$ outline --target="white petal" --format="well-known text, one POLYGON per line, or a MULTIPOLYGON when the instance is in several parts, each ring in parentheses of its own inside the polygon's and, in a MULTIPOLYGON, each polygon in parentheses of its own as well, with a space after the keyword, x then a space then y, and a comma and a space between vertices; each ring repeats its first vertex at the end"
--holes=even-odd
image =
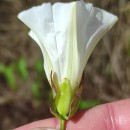
POLYGON ((50 77, 51 71, 54 71, 52 69, 53 67, 50 59, 47 52, 44 47, 44 46, 41 41, 40 41, 36 35, 36 34, 31 31, 30 30, 29 35, 33 40, 34 38, 34 42, 35 40, 36 42, 39 46, 41 49, 44 59, 44 68, 48 81, 50 81, 50 77))
POLYGON ((58 54, 56 41, 55 36, 55 32, 53 20, 52 11, 52 7, 50 3, 46 3, 48 4, 43 4, 40 6, 34 7, 28 10, 21 12, 18 16, 18 18, 26 24, 38 38, 41 42, 41 45, 44 45, 41 48, 44 46, 45 49, 48 54, 48 55, 53 66, 52 70, 57 74, 59 82, 60 80, 60 74, 58 54))
MULTIPOLYGON (((78 62, 79 69, 76 71, 78 71, 78 75, 77 80, 80 81, 81 81, 82 76, 84 68, 84 58, 86 51, 86 46, 91 36, 89 33, 88 26, 90 19, 90 13, 93 6, 92 4, 88 4, 87 9, 86 11, 85 3, 82 1, 76 1, 76 22, 77 36, 77 40, 78 52, 79 62, 78 60, 79 64, 78 62)), ((101 23, 99 23, 99 22, 95 24, 97 25, 101 23)), ((91 28, 94 26, 89 27, 91 28)))
POLYGON ((84 63, 84 67, 90 55, 95 47, 99 41, 104 35, 107 32, 112 28, 117 21, 118 20, 117 16, 116 16, 105 11, 98 8, 93 7, 90 14, 90 21, 88 23, 87 28, 88 26, 87 30, 89 31, 87 31, 90 37, 89 38, 86 48, 85 58, 84 61, 85 61, 84 63))
POLYGON ((96 8, 91 4, 86 4, 82 1, 77 1, 66 4, 60 3, 56 3, 52 7, 50 3, 44 4, 40 6, 32 8, 19 14, 18 17, 20 19, 31 29, 30 36, 37 42, 41 49, 44 57, 44 67, 49 81, 50 77, 51 70, 57 74, 58 82, 59 83, 66 78, 70 80, 72 88, 77 86, 80 82, 84 68, 88 59, 94 48, 98 42, 107 31, 114 25, 117 20, 117 17, 100 9, 96 8))
POLYGON ((53 5, 53 12, 54 26, 56 34, 57 48, 58 48, 59 60, 61 75, 61 80, 65 79, 63 78, 67 78, 71 81, 71 85, 74 86, 74 83, 78 81, 76 79, 77 73, 78 71, 76 67, 78 66, 78 60, 76 59, 77 55, 77 49, 76 29, 76 10, 73 9, 77 6, 75 6, 75 2, 71 2, 73 3, 65 4, 61 3, 57 3, 53 5), (75 27, 75 30, 72 29, 74 29, 75 27))
POLYGON ((84 70, 87 61, 94 48, 97 44, 99 41, 108 30, 116 23, 117 19, 117 17, 107 12, 97 8, 93 7, 93 5, 91 4, 86 4, 82 1, 77 1, 77 34, 78 48, 80 56, 80 65, 84 70))
POLYGON ((78 52, 78 58, 77 62, 74 63, 77 64, 77 67, 78 68, 79 65, 79 69, 77 69, 78 72, 77 82, 78 81, 80 81, 82 77, 82 74, 88 59, 94 48, 99 41, 108 30, 116 23, 117 19, 117 17, 100 9, 93 7, 93 5, 88 3, 89 4, 86 4, 82 1, 76 1, 76 24, 77 34, 78 52))

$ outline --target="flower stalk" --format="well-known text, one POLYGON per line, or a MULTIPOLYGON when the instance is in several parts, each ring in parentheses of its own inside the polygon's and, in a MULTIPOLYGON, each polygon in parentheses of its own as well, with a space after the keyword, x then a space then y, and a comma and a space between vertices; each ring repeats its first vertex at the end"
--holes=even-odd
POLYGON ((60 130, 65 130, 65 120, 60 119, 60 130))

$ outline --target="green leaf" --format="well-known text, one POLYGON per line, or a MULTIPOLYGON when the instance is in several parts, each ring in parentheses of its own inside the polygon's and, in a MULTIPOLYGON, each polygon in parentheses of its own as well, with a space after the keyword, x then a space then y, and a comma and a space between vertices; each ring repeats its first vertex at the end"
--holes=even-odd
POLYGON ((16 65, 20 75, 22 78, 22 79, 26 81, 28 78, 28 72, 26 62, 24 58, 23 58, 19 59, 19 60, 17 64, 18 65, 16 65))
POLYGON ((39 100, 42 98, 42 94, 40 86, 40 83, 36 82, 32 84, 32 95, 34 99, 39 100))
POLYGON ((14 72, 12 67, 5 67, 3 73, 5 76, 8 84, 11 89, 11 90, 16 91, 17 87, 16 89, 16 82, 14 72))
POLYGON ((43 77, 43 79, 46 79, 46 75, 43 67, 43 60, 42 59, 38 59, 36 62, 35 67, 36 71, 38 74, 39 75, 43 77))
POLYGON ((43 71, 43 61, 40 59, 39 58, 36 62, 35 67, 37 72, 40 73, 43 71))
POLYGON ((101 104, 101 101, 100 100, 88 101, 81 99, 80 102, 79 109, 87 109, 95 106, 101 104))

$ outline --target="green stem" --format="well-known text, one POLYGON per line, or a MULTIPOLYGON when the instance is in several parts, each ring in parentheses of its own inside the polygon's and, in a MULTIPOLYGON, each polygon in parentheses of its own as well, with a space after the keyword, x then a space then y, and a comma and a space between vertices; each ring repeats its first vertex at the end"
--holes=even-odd
POLYGON ((62 120, 61 118, 60 123, 60 130, 65 130, 65 120, 62 120))

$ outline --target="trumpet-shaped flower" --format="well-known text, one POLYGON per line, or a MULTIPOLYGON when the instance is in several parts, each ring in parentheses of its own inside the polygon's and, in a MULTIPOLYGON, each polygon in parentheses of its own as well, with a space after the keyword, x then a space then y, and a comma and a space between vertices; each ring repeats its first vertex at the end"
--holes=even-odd
POLYGON ((29 35, 34 39, 41 49, 43 54, 44 60, 44 68, 49 82, 52 88, 53 92, 53 101, 51 105, 51 109, 52 113, 58 117, 63 119, 67 119, 71 117, 75 112, 79 103, 81 92, 81 81, 84 69, 90 55, 95 47, 99 41, 108 30, 111 29, 116 22, 118 18, 114 15, 103 10, 95 7, 89 3, 85 3, 82 1, 76 1, 69 3, 56 3, 52 5, 49 3, 45 3, 41 5, 27 10, 22 12, 18 16, 18 18, 27 25, 30 29, 29 35))

